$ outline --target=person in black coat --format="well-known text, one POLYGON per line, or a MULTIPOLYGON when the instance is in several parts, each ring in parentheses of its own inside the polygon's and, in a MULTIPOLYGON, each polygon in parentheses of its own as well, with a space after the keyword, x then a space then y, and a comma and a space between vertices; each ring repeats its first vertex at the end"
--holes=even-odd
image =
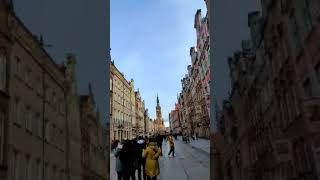
POLYGON ((141 172, 143 172, 142 174, 143 178, 143 180, 146 180, 145 167, 145 158, 142 157, 142 153, 145 148, 146 150, 146 142, 144 138, 140 136, 138 139, 137 144, 137 150, 138 154, 137 152, 138 166, 138 179, 140 180, 142 179, 141 176, 141 172), (142 167, 142 171, 141 170, 142 167))
POLYGON ((128 140, 126 140, 123 146, 123 147, 122 151, 120 155, 120 159, 122 163, 123 167, 123 179, 126 180, 130 180, 131 177, 131 180, 135 180, 135 167, 136 155, 135 157, 136 152, 133 145, 132 141, 128 140))
MULTIPOLYGON (((159 147, 161 151, 162 152, 162 147, 163 137, 160 135, 159 134, 156 138, 158 148, 159 147)), ((162 153, 160 154, 162 155, 162 153)))

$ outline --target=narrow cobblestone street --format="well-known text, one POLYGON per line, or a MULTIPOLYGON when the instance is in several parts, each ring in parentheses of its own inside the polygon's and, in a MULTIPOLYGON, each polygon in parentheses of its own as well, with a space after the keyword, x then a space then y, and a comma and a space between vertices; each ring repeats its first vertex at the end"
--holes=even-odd
MULTIPOLYGON (((183 143, 180 137, 178 140, 175 140, 175 153, 176 157, 174 158, 168 157, 169 146, 164 140, 163 145, 163 155, 165 156, 160 157, 160 176, 158 176, 158 180, 209 180, 210 174, 210 155, 209 153, 210 149, 210 145, 209 140, 201 139, 193 141, 187 144, 183 143)), ((117 176, 115 170, 115 158, 113 154, 111 154, 111 170, 110 168, 111 174, 111 180, 117 180, 117 176)))

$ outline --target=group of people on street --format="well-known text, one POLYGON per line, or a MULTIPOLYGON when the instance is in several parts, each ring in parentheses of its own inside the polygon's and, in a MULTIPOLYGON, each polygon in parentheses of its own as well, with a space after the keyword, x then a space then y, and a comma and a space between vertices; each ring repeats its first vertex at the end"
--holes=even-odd
POLYGON ((168 156, 172 155, 174 158, 174 141, 171 135, 166 137, 159 135, 148 138, 146 137, 144 138, 141 136, 132 140, 114 141, 111 146, 112 149, 116 158, 116 165, 115 169, 117 172, 118 180, 136 180, 136 171, 138 171, 138 180, 152 180, 156 180, 158 175, 160 174, 159 157, 162 156, 162 143, 164 139, 167 140, 170 146, 170 150, 168 156))
MULTIPOLYGON (((182 137, 183 141, 186 143, 190 143, 190 137, 186 132, 182 137)), ((195 135, 191 135, 192 140, 198 140, 198 133, 193 134, 195 135)))

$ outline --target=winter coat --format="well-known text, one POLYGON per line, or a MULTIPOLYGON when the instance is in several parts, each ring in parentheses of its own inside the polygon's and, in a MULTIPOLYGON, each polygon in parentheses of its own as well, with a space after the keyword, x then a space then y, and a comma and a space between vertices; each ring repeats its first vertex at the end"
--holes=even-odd
POLYGON ((124 146, 122 151, 121 152, 120 157, 121 155, 120 159, 122 163, 123 170, 127 172, 129 172, 135 169, 134 164, 136 159, 135 155, 136 153, 132 144, 128 144, 126 147, 124 146))
POLYGON ((143 161, 144 158, 142 157, 142 153, 145 148, 146 150, 146 142, 143 140, 138 140, 137 145, 138 154, 136 155, 139 157, 137 157, 139 161, 143 161))
POLYGON ((118 172, 121 172, 123 169, 123 165, 120 159, 120 157, 121 149, 119 149, 117 148, 114 155, 115 155, 116 159, 116 169, 114 169, 118 172))
POLYGON ((174 146, 174 141, 172 137, 171 136, 168 138, 169 144, 170 146, 174 146))
POLYGON ((159 175, 160 173, 160 168, 158 159, 161 153, 161 152, 160 148, 158 148, 156 143, 152 142, 150 143, 149 143, 148 147, 144 150, 143 151, 142 157, 146 158, 145 171, 145 172, 147 176, 152 178, 159 175))

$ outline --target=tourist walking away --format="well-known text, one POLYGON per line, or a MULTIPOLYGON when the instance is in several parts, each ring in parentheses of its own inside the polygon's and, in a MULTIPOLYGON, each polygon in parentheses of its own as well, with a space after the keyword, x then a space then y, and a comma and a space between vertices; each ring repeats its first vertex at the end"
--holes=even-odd
POLYGON ((195 140, 195 133, 192 133, 191 136, 192 140, 195 140))
POLYGON ((121 161, 120 154, 122 154, 122 143, 119 142, 118 145, 115 150, 115 154, 114 154, 116 158, 116 169, 115 169, 117 173, 118 179, 119 180, 123 180, 123 166, 121 161))
POLYGON ((123 167, 123 180, 130 180, 131 177, 131 180, 135 180, 135 173, 134 175, 135 170, 134 163, 136 159, 135 155, 134 157, 135 152, 132 143, 132 141, 128 140, 126 140, 123 146, 122 152, 120 155, 120 159, 122 163, 123 167))
POLYGON ((143 154, 142 155, 146 160, 145 171, 147 178, 147 180, 157 180, 157 177, 160 173, 159 159, 161 152, 161 150, 157 145, 156 139, 152 139, 154 138, 150 139, 150 142, 145 150, 143 150, 143 154))
MULTIPOLYGON (((156 141, 157 141, 157 145, 160 149, 161 151, 162 152, 162 147, 163 137, 162 136, 158 134, 156 141)), ((161 157, 162 155, 162 153, 160 155, 161 157)))
POLYGON ((196 133, 196 140, 198 140, 198 133, 196 133))
POLYGON ((172 157, 175 157, 174 152, 175 154, 174 149, 174 141, 172 136, 169 136, 168 140, 169 142, 170 148, 170 150, 168 154, 169 157, 172 152, 172 157))
POLYGON ((138 139, 137 144, 138 154, 137 152, 138 162, 138 180, 142 180, 142 176, 143 176, 143 180, 146 180, 145 167, 145 158, 142 157, 143 150, 147 149, 146 148, 146 143, 145 139, 142 139, 144 138, 140 136, 138 139))

